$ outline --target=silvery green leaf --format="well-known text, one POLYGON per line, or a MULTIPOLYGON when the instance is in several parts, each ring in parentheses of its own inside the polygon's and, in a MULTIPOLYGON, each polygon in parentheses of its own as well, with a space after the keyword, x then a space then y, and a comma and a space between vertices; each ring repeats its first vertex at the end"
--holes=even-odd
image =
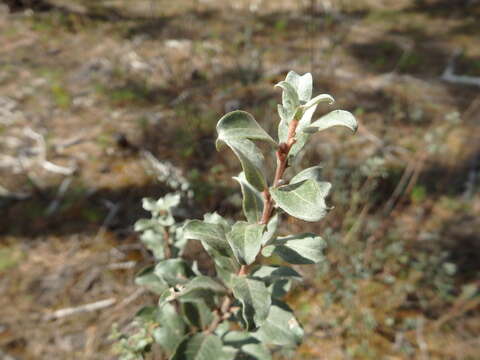
POLYGON ((229 146, 238 158, 242 166, 243 171, 248 182, 259 191, 263 191, 267 185, 264 174, 264 158, 262 154, 252 141, 245 139, 237 139, 221 140, 217 140, 217 144, 224 143, 229 146))
POLYGON ((179 296, 184 298, 188 295, 194 295, 198 293, 198 290, 203 290, 215 293, 226 293, 226 288, 222 285, 210 277, 204 275, 195 277, 187 283, 179 296))
POLYGON ((230 257, 218 255, 214 255, 213 258, 217 275, 224 283, 230 286, 231 282, 231 277, 239 271, 240 265, 233 255, 230 257))
POLYGON ((282 186, 275 188, 271 188, 270 191, 272 197, 278 206, 290 215, 303 220, 312 222, 317 221, 325 216, 328 208, 325 202, 325 198, 330 190, 331 184, 326 182, 319 182, 309 179, 301 182, 282 186))
POLYGON ((167 193, 164 197, 160 198, 156 201, 150 198, 145 198, 142 200, 143 208, 146 210, 151 212, 156 215, 163 211, 169 211, 180 203, 181 196, 177 193, 167 193))
POLYGON ((239 360, 237 356, 238 352, 239 352, 238 349, 235 348, 230 346, 223 346, 222 350, 223 352, 223 353, 220 358, 217 359, 220 360, 239 360))
POLYGON ((296 90, 291 84, 285 81, 282 81, 278 83, 274 86, 282 88, 283 92, 282 93, 282 103, 285 110, 289 113, 293 111, 294 113, 296 110, 300 105, 300 100, 296 90))
POLYGON ((201 241, 207 251, 211 249, 217 253, 227 257, 232 255, 232 251, 227 241, 224 226, 218 224, 208 223, 198 220, 189 220, 184 226, 184 234, 186 238, 197 240, 201 241))
POLYGON ((237 110, 226 114, 218 121, 217 126, 218 140, 226 142, 234 140, 241 140, 245 139, 266 141, 275 146, 278 144, 261 128, 252 115, 244 111, 237 110))
POLYGON ((274 252, 275 248, 275 246, 273 245, 267 245, 269 246, 265 246, 262 250, 262 255, 267 258, 272 256, 274 252))
POLYGON ((319 236, 311 233, 302 233, 304 234, 294 235, 282 238, 277 238, 273 244, 274 248, 274 253, 279 255, 284 260, 292 264, 311 264, 319 262, 324 259, 323 250, 325 249, 326 245, 325 241, 319 236))
POLYGON ((305 180, 312 179, 318 182, 321 182, 321 179, 322 167, 317 165, 303 170, 301 171, 293 177, 290 181, 290 183, 298 183, 305 180))
POLYGON ((262 281, 257 280, 243 276, 236 276, 232 278, 232 290, 235 297, 242 305, 242 318, 245 323, 246 328, 250 330, 261 325, 267 316, 270 308, 271 300, 269 292, 265 285, 262 281))
POLYGON ((163 234, 150 229, 148 229, 141 234, 140 239, 145 245, 148 249, 152 251, 153 254, 156 259, 164 259, 164 247, 165 247, 163 234))
POLYGON ((262 344, 258 344, 258 343, 255 344, 251 343, 253 344, 248 344, 244 345, 241 349, 243 353, 250 355, 251 358, 257 360, 271 360, 272 358, 270 351, 267 347, 262 344))
POLYGON ((256 338, 252 336, 249 332, 245 331, 229 331, 224 334, 225 335, 221 338, 225 345, 228 345, 239 349, 248 344, 255 344, 259 342, 256 338))
POLYGON ((157 294, 161 294, 168 288, 168 284, 162 280, 162 279, 155 275, 154 270, 154 266, 149 266, 138 273, 135 278, 135 283, 140 286, 144 286, 151 291, 157 294))
POLYGON ((251 276, 255 278, 258 278, 262 280, 270 283, 282 279, 287 279, 302 280, 301 275, 293 269, 289 267, 285 266, 273 266, 265 265, 259 267, 252 271, 251 276))
POLYGON ((135 317, 140 319, 144 322, 155 322, 159 313, 159 308, 155 306, 145 306, 136 312, 135 317))
POLYGON ((295 114, 296 110, 294 109, 288 109, 283 106, 284 105, 278 104, 277 107, 277 111, 281 120, 288 126, 288 125, 293 118, 295 114))
POLYGON ((154 228, 155 229, 159 228, 158 224, 154 218, 149 218, 151 219, 140 219, 134 223, 134 231, 139 232, 154 228))
POLYGON ((284 303, 275 299, 271 307, 267 318, 255 335, 262 343, 290 347, 295 347, 301 343, 304 331, 296 319, 291 309, 284 303))
POLYGON ((204 216, 204 222, 206 223, 217 224, 222 226, 225 230, 225 231, 229 231, 231 225, 228 220, 224 218, 216 212, 212 212, 214 213, 205 213, 204 216))
POLYGON ((171 360, 212 360, 220 358, 223 356, 222 342, 216 335, 201 333, 197 333, 197 334, 186 336, 177 347, 174 354, 171 358, 171 360))
POLYGON ((354 132, 356 132, 358 125, 356 120, 354 116, 350 112, 342 110, 334 110, 315 121, 309 126, 303 130, 304 132, 311 133, 322 131, 334 126, 344 126, 348 128, 354 132))
POLYGON ((163 348, 169 352, 173 352, 181 340, 185 333, 185 324, 182 318, 178 314, 172 304, 168 303, 158 310, 157 321, 160 325, 160 327, 155 328, 152 334, 156 343, 160 344, 163 348))
POLYGON ((257 224, 252 224, 245 222, 236 222, 232 228, 231 232, 227 234, 227 239, 237 259, 241 264, 248 265, 254 262, 261 248, 262 236, 265 225, 257 224))
POLYGON ((188 265, 184 260, 176 258, 172 258, 161 261, 156 264, 154 271, 155 275, 164 281, 171 286, 174 286, 178 284, 184 284, 188 282, 188 280, 193 274, 188 265))
POLYGON ((289 127, 287 122, 283 120, 281 120, 278 127, 278 133, 279 143, 286 143, 288 139, 288 137, 289 127))
POLYGON ((272 298, 281 299, 291 290, 292 284, 292 280, 282 279, 281 279, 274 282, 268 286, 268 289, 271 294, 272 298))
POLYGON ((331 95, 327 94, 321 94, 306 102, 302 107, 303 110, 306 110, 319 104, 320 103, 325 102, 329 104, 330 105, 334 103, 335 101, 333 97, 331 95))
POLYGON ((312 97, 313 85, 313 79, 311 73, 307 73, 303 75, 300 75, 293 71, 290 71, 287 75, 285 81, 291 84, 295 90, 298 95, 300 101, 305 102, 309 101, 312 97))
POLYGON ((184 233, 183 226, 177 226, 172 229, 173 228, 169 228, 172 230, 171 233, 173 245, 176 250, 175 254, 173 255, 177 256, 182 255, 188 242, 188 238, 186 237, 184 233))
POLYGON ((180 305, 183 313, 188 324, 195 327, 203 329, 207 327, 213 320, 213 315, 212 310, 208 307, 204 301, 200 299, 194 302, 181 302, 180 305))
POLYGON ((258 223, 262 217, 263 209, 263 198, 261 193, 248 183, 243 172, 239 176, 233 178, 240 184, 243 197, 242 207, 244 212, 245 216, 249 222, 254 223, 258 223))
POLYGON ((262 245, 264 246, 269 244, 274 238, 276 234, 279 222, 279 218, 280 218, 278 213, 275 214, 275 215, 271 217, 267 225, 267 230, 263 233, 262 238, 262 245))

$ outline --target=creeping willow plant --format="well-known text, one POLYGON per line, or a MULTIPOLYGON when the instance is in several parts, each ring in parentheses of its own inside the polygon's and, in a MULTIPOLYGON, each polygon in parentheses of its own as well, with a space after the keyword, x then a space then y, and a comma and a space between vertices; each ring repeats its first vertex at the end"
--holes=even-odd
POLYGON ((252 115, 243 111, 234 111, 222 116, 217 125, 217 148, 229 147, 238 158, 243 170, 235 179, 240 185, 243 196, 243 210, 246 220, 232 223, 216 213, 205 215, 203 220, 189 220, 182 225, 175 223, 171 210, 180 202, 180 195, 169 195, 157 201, 144 200, 144 208, 152 212, 152 219, 138 221, 135 228, 143 232, 142 240, 153 252, 158 261, 156 265, 142 271, 136 279, 137 283, 146 286, 159 295, 159 306, 141 309, 138 317, 144 324, 143 331, 130 338, 120 338, 119 345, 125 359, 142 358, 143 354, 157 345, 169 359, 208 360, 247 359, 271 359, 271 351, 287 351, 295 349, 302 340, 303 332, 292 311, 282 299, 294 281, 301 279, 299 274, 286 264, 313 264, 323 260, 324 240, 315 234, 306 233, 276 236, 282 212, 305 221, 315 222, 325 216, 328 209, 325 200, 331 187, 330 183, 322 181, 319 166, 310 167, 288 179, 284 179, 285 170, 315 132, 341 125, 355 131, 357 126, 355 118, 348 111, 336 110, 312 122, 313 115, 319 103, 333 104, 331 95, 322 94, 312 98, 312 76, 308 73, 302 76, 290 71, 285 80, 276 85, 282 89, 282 104, 277 106, 280 119, 277 142, 261 128, 252 115), (196 263, 190 264, 180 257, 188 239, 199 240, 215 264, 216 276, 201 274, 196 263), (276 154, 276 171, 272 182, 268 184, 264 169, 264 157, 253 141, 267 142, 276 154))

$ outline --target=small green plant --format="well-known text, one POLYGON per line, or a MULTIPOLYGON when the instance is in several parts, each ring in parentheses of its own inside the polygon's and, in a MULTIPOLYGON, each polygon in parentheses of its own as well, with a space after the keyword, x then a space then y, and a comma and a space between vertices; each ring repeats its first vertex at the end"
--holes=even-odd
POLYGON ((307 233, 278 236, 277 231, 283 213, 305 221, 316 222, 323 218, 329 210, 325 200, 332 185, 321 179, 321 167, 315 166, 305 169, 287 180, 284 177, 286 170, 314 133, 337 125, 345 126, 355 132, 357 125, 355 118, 347 111, 335 110, 312 122, 313 115, 319 103, 333 104, 334 99, 325 93, 312 98, 313 83, 311 74, 300 75, 290 71, 285 80, 275 85, 282 89, 282 104, 278 105, 280 120, 278 128, 278 143, 263 130, 251 114, 243 111, 230 112, 221 118, 217 125, 217 149, 230 148, 238 158, 243 170, 235 179, 239 183, 243 196, 243 212, 247 221, 232 222, 215 213, 205 214, 203 220, 191 220, 178 224, 173 215, 181 200, 180 194, 170 194, 157 201, 146 199, 143 204, 145 209, 151 212, 152 218, 138 221, 135 228, 142 233, 141 239, 153 253, 157 261, 155 265, 144 269, 136 278, 137 284, 145 286, 160 296, 157 306, 143 308, 136 317, 134 334, 129 336, 116 332, 114 338, 118 340, 116 346, 123 359, 141 359, 150 350, 172 360, 243 359, 271 359, 273 350, 289 354, 302 342, 303 331, 289 306, 282 300, 294 281, 300 281, 301 277, 289 264, 312 264, 324 261, 325 240, 315 234, 307 233), (215 275, 200 273, 198 264, 182 258, 188 239, 200 241, 215 266, 215 275), (275 153, 276 169, 271 185, 266 181, 265 158, 253 141, 261 141, 269 144, 275 153))

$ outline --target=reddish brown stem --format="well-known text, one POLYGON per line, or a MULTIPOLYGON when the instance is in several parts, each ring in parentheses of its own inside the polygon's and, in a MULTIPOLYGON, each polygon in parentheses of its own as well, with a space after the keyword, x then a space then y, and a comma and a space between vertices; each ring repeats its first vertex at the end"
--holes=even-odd
MULTIPOLYGON (((282 178, 287 167, 288 163, 288 155, 292 146, 295 142, 295 137, 296 129, 298 125, 298 119, 293 119, 289 127, 288 132, 287 143, 281 143, 276 153, 277 165, 273 182, 273 187, 277 187, 280 186, 282 178)), ((260 224, 267 224, 271 217, 273 210, 273 202, 268 187, 263 192, 264 202, 264 206, 260 224)))

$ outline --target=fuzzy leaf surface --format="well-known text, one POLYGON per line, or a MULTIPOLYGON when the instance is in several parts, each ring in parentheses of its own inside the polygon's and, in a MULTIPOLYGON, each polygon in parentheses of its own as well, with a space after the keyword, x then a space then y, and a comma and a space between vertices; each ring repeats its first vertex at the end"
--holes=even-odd
POLYGON ((302 233, 304 234, 294 235, 278 239, 270 245, 265 248, 263 254, 265 254, 272 251, 280 256, 284 260, 292 264, 312 264, 320 262, 324 259, 323 250, 325 249, 326 245, 325 241, 318 235, 310 233, 302 233))
POLYGON ((139 272, 135 278, 135 282, 137 285, 146 287, 149 290, 159 295, 163 293, 168 287, 168 284, 160 278, 154 273, 154 266, 149 266, 139 272))
POLYGON ((160 327, 154 328, 153 335, 156 343, 160 344, 165 349, 171 353, 175 349, 185 333, 185 324, 182 317, 178 316, 174 306, 167 302, 159 311, 157 317, 157 321, 160 325, 160 327))
POLYGON ((254 143, 247 139, 240 139, 237 138, 225 140, 221 139, 217 140, 217 144, 225 143, 234 153, 240 161, 245 177, 250 184, 259 191, 263 191, 267 185, 264 174, 264 158, 262 153, 254 143))
POLYGON ((231 256, 232 251, 226 239, 225 228, 223 225, 219 224, 209 223, 198 220, 189 220, 184 226, 184 236, 187 238, 201 241, 204 246, 206 245, 206 250, 212 249, 224 256, 231 256))
POLYGON ((296 319, 291 309, 283 302, 275 300, 271 307, 267 318, 255 335, 262 343, 290 347, 295 347, 301 343, 304 331, 296 319))
POLYGON ((350 112, 342 110, 335 110, 318 119, 312 123, 308 127, 304 129, 304 132, 311 133, 322 131, 335 126, 343 126, 349 128, 351 131, 356 132, 358 125, 356 120, 354 116, 350 112))
POLYGON ((282 81, 277 84, 274 86, 282 88, 283 92, 282 93, 282 103, 285 110, 289 113, 290 113, 296 109, 300 106, 300 100, 297 92, 294 86, 288 82, 286 81, 282 81))
POLYGON ((218 139, 221 140, 226 141, 234 139, 240 139, 261 140, 266 141, 275 146, 277 145, 275 141, 268 134, 257 122, 252 115, 244 111, 237 110, 224 115, 217 124, 218 139))
POLYGON ((239 300, 242 305, 242 317, 245 322, 247 329, 251 330, 260 325, 267 317, 271 303, 270 293, 264 283, 261 281, 243 276, 235 276, 232 280, 232 287, 233 293, 236 299, 239 300))
POLYGON ((207 335, 202 333, 198 333, 192 336, 188 336, 183 339, 176 349, 174 354, 171 358, 171 360, 214 360, 223 357, 222 342, 217 336, 211 334, 207 335))
POLYGON ((273 266, 266 265, 256 268, 252 273, 252 277, 261 279, 261 280, 269 282, 273 282, 279 280, 291 279, 300 280, 302 279, 300 274, 293 269, 289 267, 285 266, 273 266))
POLYGON ((233 178, 240 184, 243 197, 242 206, 244 214, 248 221, 252 223, 257 223, 260 221, 263 211, 263 198, 261 193, 256 189, 247 181, 243 172, 237 177, 233 178))
POLYGON ((313 222, 318 221, 326 215, 328 208, 325 202, 325 197, 327 196, 331 186, 328 182, 318 182, 312 179, 308 179, 300 182, 282 186, 275 188, 270 188, 270 192, 277 205, 290 215, 303 220, 313 222))
POLYGON ((254 262, 256 257, 259 252, 261 247, 263 230, 266 225, 252 224, 245 222, 236 222, 232 228, 231 232, 227 234, 227 239, 237 259, 241 264, 248 265, 254 262))
POLYGON ((321 166, 312 166, 314 167, 307 168, 301 171, 293 177, 290 181, 290 183, 295 184, 293 183, 298 183, 305 180, 312 179, 318 182, 321 182, 322 168, 321 166))
POLYGON ((303 75, 300 75, 294 71, 290 71, 287 75, 285 81, 292 85, 298 95, 300 101, 305 102, 309 101, 312 97, 313 85, 313 79, 311 73, 307 73, 303 75))
POLYGON ((186 262, 184 260, 176 258, 172 258, 158 262, 154 270, 155 275, 171 286, 174 286, 178 284, 184 284, 188 282, 188 278, 193 275, 193 273, 186 262))

